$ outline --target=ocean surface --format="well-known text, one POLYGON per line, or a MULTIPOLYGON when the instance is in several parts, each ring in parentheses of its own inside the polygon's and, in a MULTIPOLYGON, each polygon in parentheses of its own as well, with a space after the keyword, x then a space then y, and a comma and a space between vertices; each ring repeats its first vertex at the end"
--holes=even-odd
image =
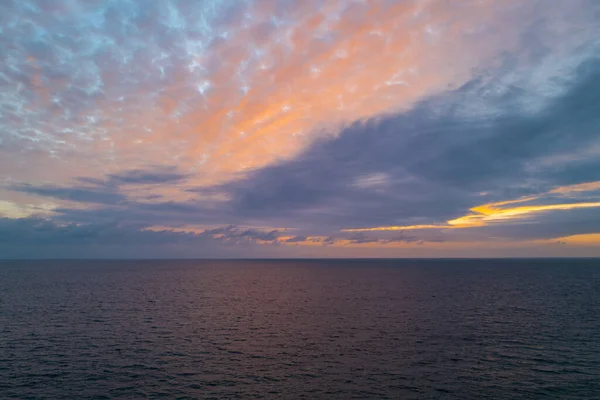
POLYGON ((0 261, 0 399, 140 399, 144 398, 197 399, 600 399, 600 260, 414 260, 204 261, 0 261))

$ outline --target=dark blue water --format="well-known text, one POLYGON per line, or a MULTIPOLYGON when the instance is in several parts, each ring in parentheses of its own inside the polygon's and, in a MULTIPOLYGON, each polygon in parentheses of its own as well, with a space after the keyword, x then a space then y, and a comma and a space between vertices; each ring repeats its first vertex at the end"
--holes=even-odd
POLYGON ((414 399, 600 399, 600 260, 561 260, 339 261, 100 261, 0 262, 0 399, 171 398, 414 399))

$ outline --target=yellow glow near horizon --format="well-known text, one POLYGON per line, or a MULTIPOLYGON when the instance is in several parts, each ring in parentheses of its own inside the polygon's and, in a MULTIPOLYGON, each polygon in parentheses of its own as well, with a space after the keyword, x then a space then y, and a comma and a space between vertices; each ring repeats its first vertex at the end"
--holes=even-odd
POLYGON ((553 204, 522 206, 507 208, 502 208, 502 206, 518 203, 523 203, 538 200, 544 195, 559 194, 566 194, 575 192, 594 191, 600 189, 600 182, 590 182, 581 184, 571 185, 556 188, 537 196, 531 196, 518 199, 485 204, 474 207, 470 209, 472 213, 447 221, 442 224, 430 224, 395 226, 385 226, 366 228, 361 228, 343 229, 342 232, 392 231, 416 230, 425 229, 460 229, 486 226, 490 223, 495 223, 503 221, 511 221, 521 219, 535 213, 600 207, 600 202, 588 202, 553 204))
POLYGON ((600 246, 600 233, 589 233, 587 234, 580 234, 563 237, 554 239, 554 240, 565 244, 577 246, 600 246))
POLYGON ((367 228, 361 228, 343 229, 342 232, 390 231, 416 230, 423 229, 460 229, 487 226, 489 222, 508 221, 522 218, 529 214, 550 211, 565 210, 600 207, 600 202, 589 202, 587 203, 559 204, 550 205, 530 206, 517 207, 506 209, 496 209, 492 208, 497 205, 493 203, 471 208, 470 210, 478 213, 476 214, 469 214, 446 222, 446 224, 439 224, 396 226, 386 226, 367 228))

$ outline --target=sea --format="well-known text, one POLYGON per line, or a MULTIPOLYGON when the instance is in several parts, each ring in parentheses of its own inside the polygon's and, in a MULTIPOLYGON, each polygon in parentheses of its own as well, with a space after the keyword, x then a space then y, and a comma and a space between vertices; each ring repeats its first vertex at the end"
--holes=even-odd
POLYGON ((551 259, 403 260, 252 260, 0 261, 0 399, 514 399, 600 399, 600 259, 551 259))

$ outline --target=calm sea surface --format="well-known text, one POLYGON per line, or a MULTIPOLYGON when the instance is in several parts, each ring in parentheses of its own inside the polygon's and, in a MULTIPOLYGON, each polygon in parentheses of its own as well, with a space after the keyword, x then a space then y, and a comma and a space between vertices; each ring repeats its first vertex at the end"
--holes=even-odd
POLYGON ((251 399, 600 399, 600 260, 406 260, 316 261, 0 261, 0 399, 179 398, 251 399))

